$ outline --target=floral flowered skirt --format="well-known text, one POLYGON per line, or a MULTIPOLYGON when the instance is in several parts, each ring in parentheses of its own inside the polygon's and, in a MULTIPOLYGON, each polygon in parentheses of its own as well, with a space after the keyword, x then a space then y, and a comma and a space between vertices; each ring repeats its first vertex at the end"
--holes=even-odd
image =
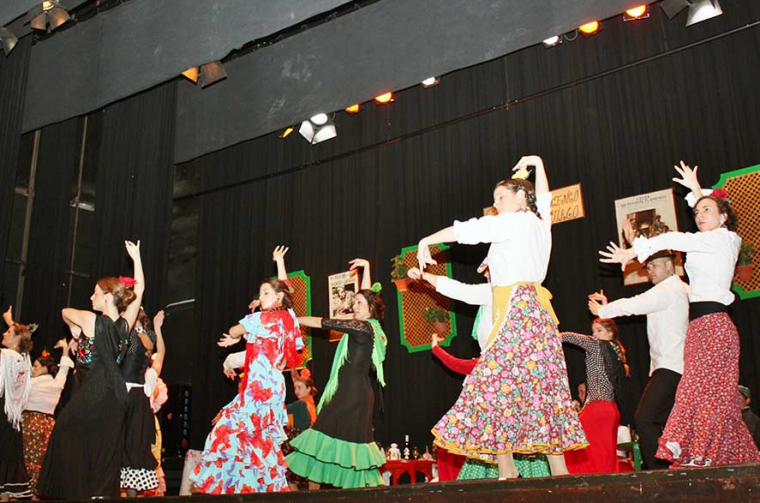
POLYGON ((504 307, 503 321, 496 321, 498 328, 490 345, 482 355, 472 373, 465 379, 462 392, 454 405, 432 430, 438 444, 452 452, 493 462, 496 454, 561 454, 565 451, 585 447, 587 442, 571 399, 563 350, 555 322, 539 301, 536 288, 528 283, 514 286, 509 302, 504 307))
POLYGON ((690 321, 684 346, 684 372, 678 387, 674 405, 661 438, 656 456, 673 462, 675 466, 700 466, 733 464, 760 461, 760 454, 742 417, 738 393, 740 343, 738 331, 727 313, 712 313, 690 321))
POLYGON ((26 468, 30 479, 30 488, 34 494, 36 488, 37 482, 47 447, 55 422, 54 416, 38 412, 28 411, 24 411, 22 415, 23 449, 26 468))

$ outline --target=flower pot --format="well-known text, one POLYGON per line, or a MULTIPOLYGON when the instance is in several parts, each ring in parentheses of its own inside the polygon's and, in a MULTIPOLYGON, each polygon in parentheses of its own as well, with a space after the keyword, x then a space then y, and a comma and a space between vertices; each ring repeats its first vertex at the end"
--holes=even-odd
POLYGON ((754 264, 750 264, 748 265, 741 265, 736 267, 735 272, 737 278, 741 281, 746 282, 751 280, 753 274, 754 264))
POLYGON ((394 280, 396 287, 399 291, 404 292, 408 290, 408 286, 410 281, 409 278, 404 278, 400 279, 394 280))
POLYGON ((447 327, 446 324, 440 321, 434 321, 432 324, 435 332, 439 335, 443 336, 447 331, 447 327))

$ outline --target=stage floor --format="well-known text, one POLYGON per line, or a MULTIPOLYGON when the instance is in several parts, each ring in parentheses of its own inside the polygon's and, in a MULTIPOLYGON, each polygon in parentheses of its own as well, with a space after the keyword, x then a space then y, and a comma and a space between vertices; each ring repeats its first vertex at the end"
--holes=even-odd
MULTIPOLYGON (((194 495, 191 503, 201 503, 205 500, 216 503, 230 502, 241 503, 267 502, 272 503, 298 502, 307 503, 342 503, 361 502, 384 503, 493 503, 499 502, 522 503, 609 503, 680 502, 699 503, 703 502, 740 503, 760 502, 760 464, 747 464, 728 467, 632 472, 627 473, 502 481, 476 481, 405 485, 367 489, 337 490, 266 494, 216 496, 194 495)), ((189 497, 168 497, 161 499, 172 500, 189 497)))

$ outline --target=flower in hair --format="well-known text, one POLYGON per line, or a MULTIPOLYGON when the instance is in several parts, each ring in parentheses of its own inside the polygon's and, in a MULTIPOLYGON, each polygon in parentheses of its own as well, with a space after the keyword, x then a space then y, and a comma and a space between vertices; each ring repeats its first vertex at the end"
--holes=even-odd
POLYGON ((716 189, 711 192, 710 196, 715 197, 721 199, 728 199, 729 195, 727 191, 725 189, 721 188, 720 189, 716 189))
POLYGON ((39 327, 40 326, 36 323, 31 323, 27 325, 28 331, 29 329, 30 334, 33 334, 39 327))
POLYGON ((50 354, 47 349, 48 348, 44 348, 41 353, 41 357, 44 358, 51 356, 50 355, 50 354))
POLYGON ((378 294, 382 291, 382 286, 379 282, 375 282, 371 287, 370 289, 373 293, 378 294))
POLYGON ((519 170, 513 174, 512 179, 519 179, 526 180, 529 176, 531 172, 527 167, 524 167, 519 170))
POLYGON ((311 373, 309 369, 307 368, 303 368, 299 373, 300 377, 305 378, 309 378, 311 377, 311 373))
POLYGON ((136 280, 134 278, 123 276, 119 276, 119 280, 126 288, 130 288, 134 286, 136 284, 136 280))

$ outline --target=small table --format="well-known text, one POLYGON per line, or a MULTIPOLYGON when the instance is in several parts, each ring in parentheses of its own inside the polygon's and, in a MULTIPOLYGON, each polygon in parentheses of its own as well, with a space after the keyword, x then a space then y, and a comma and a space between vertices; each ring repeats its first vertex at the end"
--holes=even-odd
POLYGON ((431 480, 433 476, 433 466, 435 461, 422 459, 412 460, 403 460, 389 460, 380 468, 380 472, 389 471, 391 475, 391 485, 397 485, 399 477, 405 473, 409 474, 411 483, 414 484, 416 479, 416 471, 425 475, 427 481, 431 480))

